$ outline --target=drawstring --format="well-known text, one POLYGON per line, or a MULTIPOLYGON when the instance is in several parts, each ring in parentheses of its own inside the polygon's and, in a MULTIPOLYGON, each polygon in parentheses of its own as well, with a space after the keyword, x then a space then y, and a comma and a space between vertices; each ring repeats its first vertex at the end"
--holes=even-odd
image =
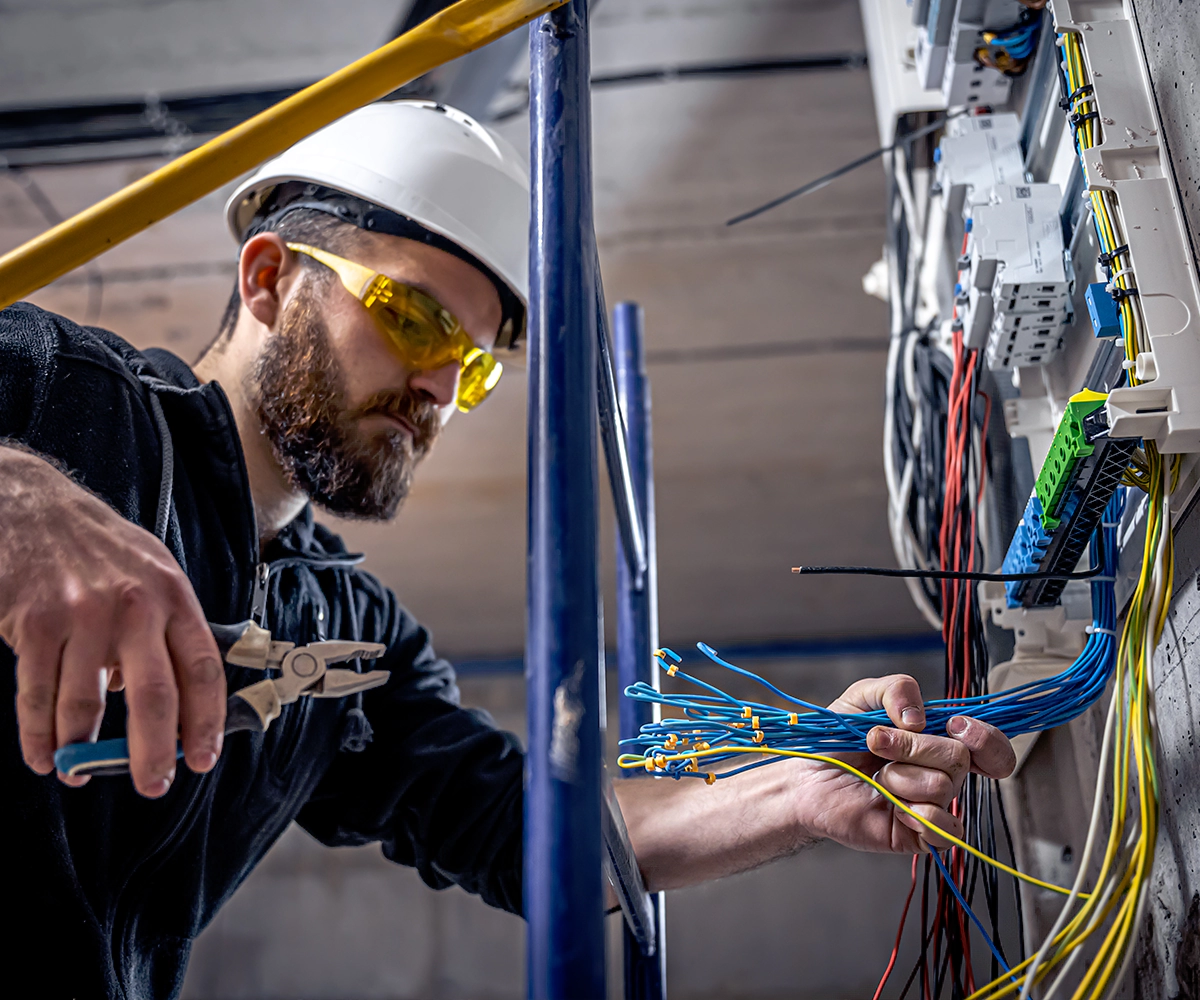
MULTIPOLYGON (((373 729, 363 710, 363 693, 359 692, 354 695, 354 704, 345 715, 342 730, 340 749, 349 752, 358 753, 363 751, 373 738, 373 729)), ((339 592, 345 586, 349 586, 348 573, 337 573, 337 579, 339 592)), ((362 660, 355 660, 355 671, 362 673, 362 660)), ((352 621, 355 625, 354 632, 356 640, 362 637, 358 635, 357 622, 352 616, 352 621)), ((352 591, 348 596, 350 608, 354 606, 352 591)))
POLYGON ((340 749, 345 751, 357 753, 363 751, 373 738, 373 729, 362 708, 362 691, 354 695, 355 704, 346 714, 343 727, 340 749))
POLYGON ((159 494, 155 520, 154 533, 165 545, 172 499, 174 464, 172 437, 160 402, 153 388, 147 383, 150 405, 159 434, 162 457, 159 494))

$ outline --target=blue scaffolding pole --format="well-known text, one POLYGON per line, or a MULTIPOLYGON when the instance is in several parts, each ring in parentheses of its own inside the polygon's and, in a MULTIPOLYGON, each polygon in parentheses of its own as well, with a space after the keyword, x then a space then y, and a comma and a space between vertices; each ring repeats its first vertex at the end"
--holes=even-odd
MULTIPOLYGON (((617 539, 617 675, 619 691, 640 680, 658 686, 657 663, 652 654, 658 643, 657 591, 650 388, 645 369, 641 308, 634 303, 624 302, 615 306, 613 323, 616 387, 625 425, 627 458, 633 495, 643 531, 645 568, 641 583, 620 532, 617 539)), ((628 924, 624 927, 624 975, 626 1000, 662 1000, 665 996, 665 956, 664 895, 658 892, 649 898, 655 950, 648 956, 628 924)), ((619 732, 622 739, 635 737, 643 724, 654 720, 656 706, 622 697, 619 712, 619 732)))
POLYGON ((590 66, 586 0, 575 0, 534 23, 530 35, 532 201, 529 324, 529 490, 526 676, 528 685, 529 747, 526 778, 524 896, 528 930, 528 994, 531 1000, 601 1000, 605 995, 601 821, 601 724, 602 644, 598 555, 597 338, 595 257, 593 248, 589 84, 590 66))

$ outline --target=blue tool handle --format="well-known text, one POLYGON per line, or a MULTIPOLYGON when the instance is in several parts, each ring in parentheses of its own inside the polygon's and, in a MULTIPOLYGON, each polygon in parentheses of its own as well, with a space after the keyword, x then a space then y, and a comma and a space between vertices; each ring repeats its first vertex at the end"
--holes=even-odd
MULTIPOLYGON (((125 737, 100 741, 70 744, 59 749, 54 756, 56 770, 70 776, 125 774, 129 772, 129 754, 128 743, 125 737)), ((182 758, 183 751, 181 743, 177 748, 177 759, 182 758)))

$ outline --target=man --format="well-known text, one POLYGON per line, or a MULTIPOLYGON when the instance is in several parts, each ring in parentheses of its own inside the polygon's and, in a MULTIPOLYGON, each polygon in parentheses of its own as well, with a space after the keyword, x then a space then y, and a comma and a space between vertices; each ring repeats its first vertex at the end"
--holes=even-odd
MULTIPOLYGON (((17 926, 5 935, 6 982, 12 995, 142 998, 177 994, 192 940, 292 820, 330 846, 379 841, 388 859, 413 866, 431 886, 460 885, 494 905, 521 911, 522 757, 516 740, 459 703, 451 667, 435 656, 425 632, 312 515, 312 504, 349 517, 389 519, 403 501, 416 467, 455 408, 474 409, 500 376, 495 354, 517 342, 523 330, 528 183, 519 159, 503 141, 458 112, 422 101, 367 107, 302 142, 245 181, 229 202, 229 220, 241 244, 237 284, 218 337, 192 369, 164 351, 137 352, 117 337, 20 304, 0 315, 0 571, 0 649, 15 697, 5 700, 4 786, 10 801, 5 847, 17 926), (262 732, 223 733, 226 695, 262 677, 222 663, 207 623, 235 623, 250 616, 288 642, 341 638, 383 643, 387 685, 346 700, 299 698, 262 732), (99 737, 129 737, 132 779, 53 776, 55 749, 99 737)), ((916 852, 942 841, 840 769, 791 760, 723 782, 620 781, 617 793, 649 888, 672 888, 754 867, 826 837, 863 850, 916 852)), ((896 676, 855 683, 833 707, 846 712, 884 707, 897 728, 876 728, 857 763, 944 831, 962 832, 947 808, 970 768, 998 778, 1012 770, 1013 752, 1001 733, 975 720, 953 719, 950 734, 922 734, 924 715, 916 681, 896 676)))

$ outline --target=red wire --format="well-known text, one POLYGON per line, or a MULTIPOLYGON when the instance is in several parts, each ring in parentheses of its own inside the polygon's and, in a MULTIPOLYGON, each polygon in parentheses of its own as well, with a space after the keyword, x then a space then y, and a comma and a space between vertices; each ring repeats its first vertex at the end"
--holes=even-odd
POLYGON ((886 968, 874 994, 872 1000, 879 1000, 893 970, 896 963, 907 916, 917 883, 919 855, 914 855, 910 887, 903 908, 893 948, 886 968))

